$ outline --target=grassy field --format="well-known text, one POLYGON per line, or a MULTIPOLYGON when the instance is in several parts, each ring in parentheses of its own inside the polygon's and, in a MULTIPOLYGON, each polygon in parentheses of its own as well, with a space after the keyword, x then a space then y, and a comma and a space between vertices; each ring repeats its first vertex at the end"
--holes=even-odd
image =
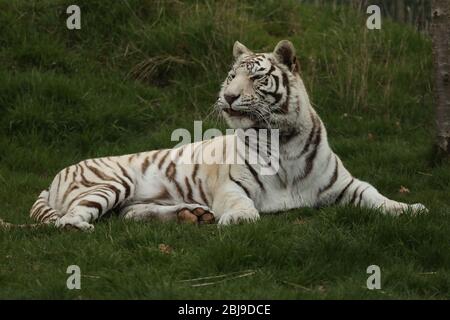
POLYGON ((280 39, 290 39, 296 46, 303 76, 312 100, 328 129, 330 143, 354 175, 372 183, 383 193, 397 200, 423 203, 431 210, 427 216, 391 218, 374 211, 353 208, 299 209, 277 215, 264 215, 259 223, 226 227, 124 222, 116 218, 100 221, 92 234, 44 228, 33 230, 0 230, 0 298, 87 299, 105 298, 182 299, 305 299, 361 298, 366 299, 444 299, 450 297, 450 164, 434 159, 431 45, 429 39, 407 27, 383 20, 382 30, 366 30, 364 15, 343 8, 336 10, 297 5, 297 1, 145 1, 131 0, 125 1, 76 0, 82 11, 82 30, 69 31, 66 27, 66 7, 73 2, 57 0, 0 1, 0 217, 14 223, 29 222, 28 211, 40 191, 48 186, 56 173, 66 166, 86 158, 130 153, 173 146, 170 136, 175 128, 193 129, 193 120, 204 120, 204 127, 226 128, 223 123, 209 115, 220 85, 232 61, 231 47, 236 39, 257 51, 270 51, 280 39), (81 290, 68 290, 66 268, 70 265, 79 265, 82 272, 81 290), (381 268, 381 290, 368 290, 366 268, 373 263, 381 268), (220 275, 227 276, 198 281, 181 280, 220 275))

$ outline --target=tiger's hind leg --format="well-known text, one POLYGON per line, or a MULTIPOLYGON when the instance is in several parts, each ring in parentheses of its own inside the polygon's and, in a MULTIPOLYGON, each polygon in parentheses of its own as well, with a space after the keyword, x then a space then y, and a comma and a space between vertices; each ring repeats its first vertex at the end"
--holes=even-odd
POLYGON ((91 224, 105 213, 113 208, 120 199, 118 199, 118 195, 114 192, 114 189, 100 187, 85 192, 74 199, 72 204, 69 207, 66 214, 56 221, 55 225, 60 228, 74 228, 86 231, 93 231, 95 227, 91 224))
POLYGON ((75 207, 69 212, 58 220, 55 222, 56 227, 61 228, 74 228, 79 229, 83 231, 94 231, 94 226, 89 222, 93 221, 89 217, 95 214, 91 208, 84 207, 80 206, 75 207))
POLYGON ((129 219, 137 221, 142 221, 154 219, 164 221, 176 220, 182 222, 205 224, 214 223, 214 215, 211 209, 205 206, 197 204, 191 204, 185 203, 174 205, 160 205, 152 203, 148 204, 134 204, 126 206, 120 211, 120 215, 125 219, 129 219))

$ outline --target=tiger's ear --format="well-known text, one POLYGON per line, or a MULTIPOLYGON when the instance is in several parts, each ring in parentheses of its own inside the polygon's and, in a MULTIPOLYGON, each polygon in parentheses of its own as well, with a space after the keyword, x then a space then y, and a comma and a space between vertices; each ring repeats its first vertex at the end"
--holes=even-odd
POLYGON ((243 54, 252 54, 252 51, 251 51, 245 46, 238 41, 237 40, 234 44, 233 49, 233 54, 234 58, 237 58, 243 54))
POLYGON ((288 67, 292 72, 299 71, 298 68, 299 69, 298 63, 296 58, 295 49, 291 41, 285 40, 281 40, 276 46, 273 52, 278 61, 282 63, 288 67))

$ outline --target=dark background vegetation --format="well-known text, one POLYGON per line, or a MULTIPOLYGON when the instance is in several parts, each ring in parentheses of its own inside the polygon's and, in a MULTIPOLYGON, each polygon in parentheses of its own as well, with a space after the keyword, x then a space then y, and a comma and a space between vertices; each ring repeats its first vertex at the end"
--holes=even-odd
POLYGON ((382 16, 402 23, 406 23, 414 27, 418 30, 428 33, 431 22, 431 0, 299 0, 300 3, 313 4, 320 7, 325 5, 335 9, 339 6, 345 5, 351 7, 351 8, 365 13, 369 5, 377 5, 381 8, 382 16))
POLYGON ((0 217, 15 223, 28 221, 28 211, 39 192, 47 187, 58 170, 85 158, 129 153, 173 146, 169 136, 174 129, 182 127, 192 130, 194 120, 204 120, 204 127, 226 128, 221 121, 210 115, 220 84, 232 62, 231 48, 236 39, 258 52, 269 52, 280 39, 290 39, 296 46, 304 80, 314 105, 327 126, 330 143, 354 175, 372 183, 384 194, 399 201, 424 203, 431 211, 427 216, 392 218, 373 211, 354 208, 300 209, 279 215, 264 216, 258 223, 219 229, 215 226, 198 227, 173 224, 141 224, 111 219, 99 222, 93 234, 64 232, 50 228, 0 231, 0 298, 354 298, 448 298, 450 290, 450 242, 449 197, 450 165, 434 162, 432 147, 434 140, 431 46, 428 36, 411 25, 403 25, 383 16, 382 30, 367 30, 365 10, 337 5, 317 6, 296 1, 172 1, 136 0, 120 1, 76 0, 82 11, 82 30, 71 31, 66 28, 66 9, 72 2, 57 0, 0 1, 0 217), (372 264, 380 265, 382 273, 382 290, 369 291, 366 287, 366 268, 372 264), (66 289, 66 267, 73 264, 80 265, 82 272, 82 291, 66 289), (198 282, 181 280, 226 275, 201 281, 205 286, 191 286, 198 282))

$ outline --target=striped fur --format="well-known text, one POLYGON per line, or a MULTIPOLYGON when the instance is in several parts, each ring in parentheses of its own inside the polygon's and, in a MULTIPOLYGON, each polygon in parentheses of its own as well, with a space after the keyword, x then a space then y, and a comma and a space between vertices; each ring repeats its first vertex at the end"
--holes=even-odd
POLYGON ((92 222, 109 212, 117 209, 123 217, 138 220, 153 218, 171 220, 176 216, 176 212, 184 208, 193 209, 200 207, 212 211, 220 224, 229 224, 243 220, 250 221, 258 219, 260 212, 271 212, 300 207, 317 207, 335 204, 347 204, 381 209, 385 212, 397 214, 406 209, 417 211, 426 209, 421 204, 409 205, 391 200, 382 195, 371 185, 353 177, 330 148, 323 122, 312 107, 300 76, 293 46, 289 41, 281 41, 272 53, 255 54, 237 41, 234 47, 235 64, 221 87, 217 105, 230 127, 243 129, 256 128, 279 129, 281 134, 280 145, 280 168, 275 175, 261 175, 255 166, 246 162, 242 164, 183 164, 179 160, 186 156, 194 159, 202 154, 206 145, 215 147, 225 152, 224 142, 237 137, 233 135, 225 136, 172 149, 158 150, 129 155, 86 160, 66 168, 57 174, 48 191, 43 191, 31 209, 31 217, 42 223, 53 223, 60 227, 69 225, 85 230, 92 230, 92 222))
MULTIPOLYGON (((233 128, 275 128, 280 130, 280 169, 275 176, 257 176, 252 168, 243 168, 232 166, 230 177, 243 196, 251 199, 258 212, 272 212, 301 207, 319 207, 337 204, 342 205, 346 204, 372 208, 378 208, 387 213, 398 214, 406 210, 414 212, 427 211, 422 204, 409 205, 391 200, 383 196, 371 185, 353 177, 344 166, 341 160, 331 149, 328 143, 326 128, 318 115, 312 107, 299 72, 300 68, 295 56, 295 50, 291 42, 283 40, 277 45, 272 53, 256 54, 237 41, 234 46, 233 51, 236 60, 222 87, 217 104, 229 126, 233 128)), ((220 217, 219 223, 227 223, 246 218, 246 214, 230 211, 220 217)), ((248 217, 255 215, 251 210, 248 217)))

